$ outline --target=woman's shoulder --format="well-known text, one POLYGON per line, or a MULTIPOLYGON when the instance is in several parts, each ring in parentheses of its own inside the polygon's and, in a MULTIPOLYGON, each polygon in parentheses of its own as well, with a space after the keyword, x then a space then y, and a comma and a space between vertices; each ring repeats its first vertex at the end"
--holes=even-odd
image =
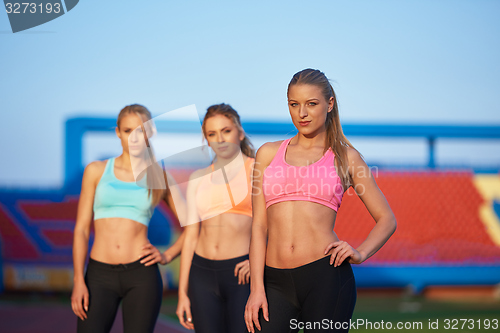
POLYGON ((192 172, 189 177, 189 181, 188 186, 192 187, 197 188, 204 176, 212 172, 211 165, 207 167, 198 169, 192 172))
POLYGON ((352 147, 346 147, 346 152, 349 165, 354 164, 358 164, 362 161, 364 161, 362 156, 358 150, 352 147))
POLYGON ((275 156, 281 145, 285 140, 279 140, 281 141, 268 142, 263 144, 258 150, 256 155, 256 159, 261 158, 266 159, 271 158, 271 159, 275 156))
POLYGON ((281 141, 268 142, 262 145, 258 150, 256 154, 255 161, 255 168, 261 169, 260 168, 264 169, 268 167, 271 163, 279 150, 281 145, 285 140, 279 140, 281 141))
POLYGON ((95 182, 99 180, 103 174, 108 160, 98 160, 90 163, 85 167, 83 177, 83 181, 88 181, 95 182))
POLYGON ((252 157, 244 155, 243 154, 244 158, 244 163, 249 165, 253 165, 255 162, 255 157, 252 157))

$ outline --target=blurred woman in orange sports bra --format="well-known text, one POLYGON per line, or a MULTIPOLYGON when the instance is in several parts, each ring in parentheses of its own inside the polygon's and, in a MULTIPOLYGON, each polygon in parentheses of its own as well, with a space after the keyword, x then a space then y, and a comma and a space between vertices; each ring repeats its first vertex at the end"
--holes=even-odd
POLYGON ((249 263, 248 258, 252 217, 251 194, 251 177, 254 161, 254 149, 242 128, 239 116, 231 106, 226 104, 209 106, 202 125, 203 134, 216 156, 211 166, 195 171, 190 178, 187 189, 187 225, 184 231, 185 237, 181 258, 177 314, 182 325, 189 329, 195 329, 197 333, 233 333, 245 331, 244 310, 249 293, 249 263))

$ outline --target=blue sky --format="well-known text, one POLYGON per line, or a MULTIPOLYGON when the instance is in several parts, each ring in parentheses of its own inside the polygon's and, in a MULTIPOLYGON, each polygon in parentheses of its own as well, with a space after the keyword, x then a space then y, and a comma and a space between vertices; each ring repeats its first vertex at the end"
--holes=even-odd
MULTIPOLYGON (((12 157, 9 163, 0 163, 0 186, 59 186, 63 180, 64 122, 67 118, 80 115, 114 117, 123 106, 132 103, 142 103, 156 115, 191 104, 201 113, 212 103, 229 102, 245 120, 272 121, 289 119, 286 101, 286 85, 294 73, 308 67, 320 69, 331 79, 338 96, 342 123, 496 124, 500 124, 500 19, 500 1, 489 0, 339 1, 150 1, 82 1, 71 11, 57 19, 24 32, 12 34, 6 13, 0 14, 0 92, 3 126, 0 136, 2 155, 12 157)), ((500 152, 495 142, 479 153, 500 152)), ((366 146, 366 156, 377 153, 366 146)))

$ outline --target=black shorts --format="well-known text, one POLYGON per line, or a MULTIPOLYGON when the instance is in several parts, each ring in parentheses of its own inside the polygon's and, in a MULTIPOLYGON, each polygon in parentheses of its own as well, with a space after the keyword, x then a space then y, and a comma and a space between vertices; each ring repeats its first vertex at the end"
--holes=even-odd
POLYGON ((78 318, 77 333, 106 333, 111 330, 120 302, 122 303, 124 333, 153 333, 161 305, 163 285, 157 263, 148 267, 140 263, 140 260, 127 264, 110 265, 89 258, 85 279, 86 284, 89 291, 89 305, 86 321, 78 318))
POLYGON ((247 331, 244 319, 244 314, 246 303, 248 299, 250 291, 250 287, 249 283, 238 285, 238 277, 234 275, 234 271, 236 264, 248 259, 248 255, 225 260, 212 260, 204 258, 194 253, 189 279, 188 296, 190 300, 192 317, 194 328, 197 333, 246 333, 247 331))
POLYGON ((328 263, 332 256, 328 256, 296 268, 282 269, 265 266, 264 275, 264 280, 269 312, 269 322, 264 320, 261 309, 259 319, 263 333, 276 333, 297 332, 303 328, 305 332, 347 332, 349 328, 348 324, 352 316, 357 296, 354 275, 347 258, 338 268, 328 263))

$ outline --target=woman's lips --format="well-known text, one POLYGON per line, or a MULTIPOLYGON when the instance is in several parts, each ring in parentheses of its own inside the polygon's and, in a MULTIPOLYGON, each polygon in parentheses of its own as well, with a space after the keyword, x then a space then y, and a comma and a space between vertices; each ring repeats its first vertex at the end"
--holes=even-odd
POLYGON ((301 125, 302 126, 306 126, 312 121, 303 121, 298 123, 301 125))

